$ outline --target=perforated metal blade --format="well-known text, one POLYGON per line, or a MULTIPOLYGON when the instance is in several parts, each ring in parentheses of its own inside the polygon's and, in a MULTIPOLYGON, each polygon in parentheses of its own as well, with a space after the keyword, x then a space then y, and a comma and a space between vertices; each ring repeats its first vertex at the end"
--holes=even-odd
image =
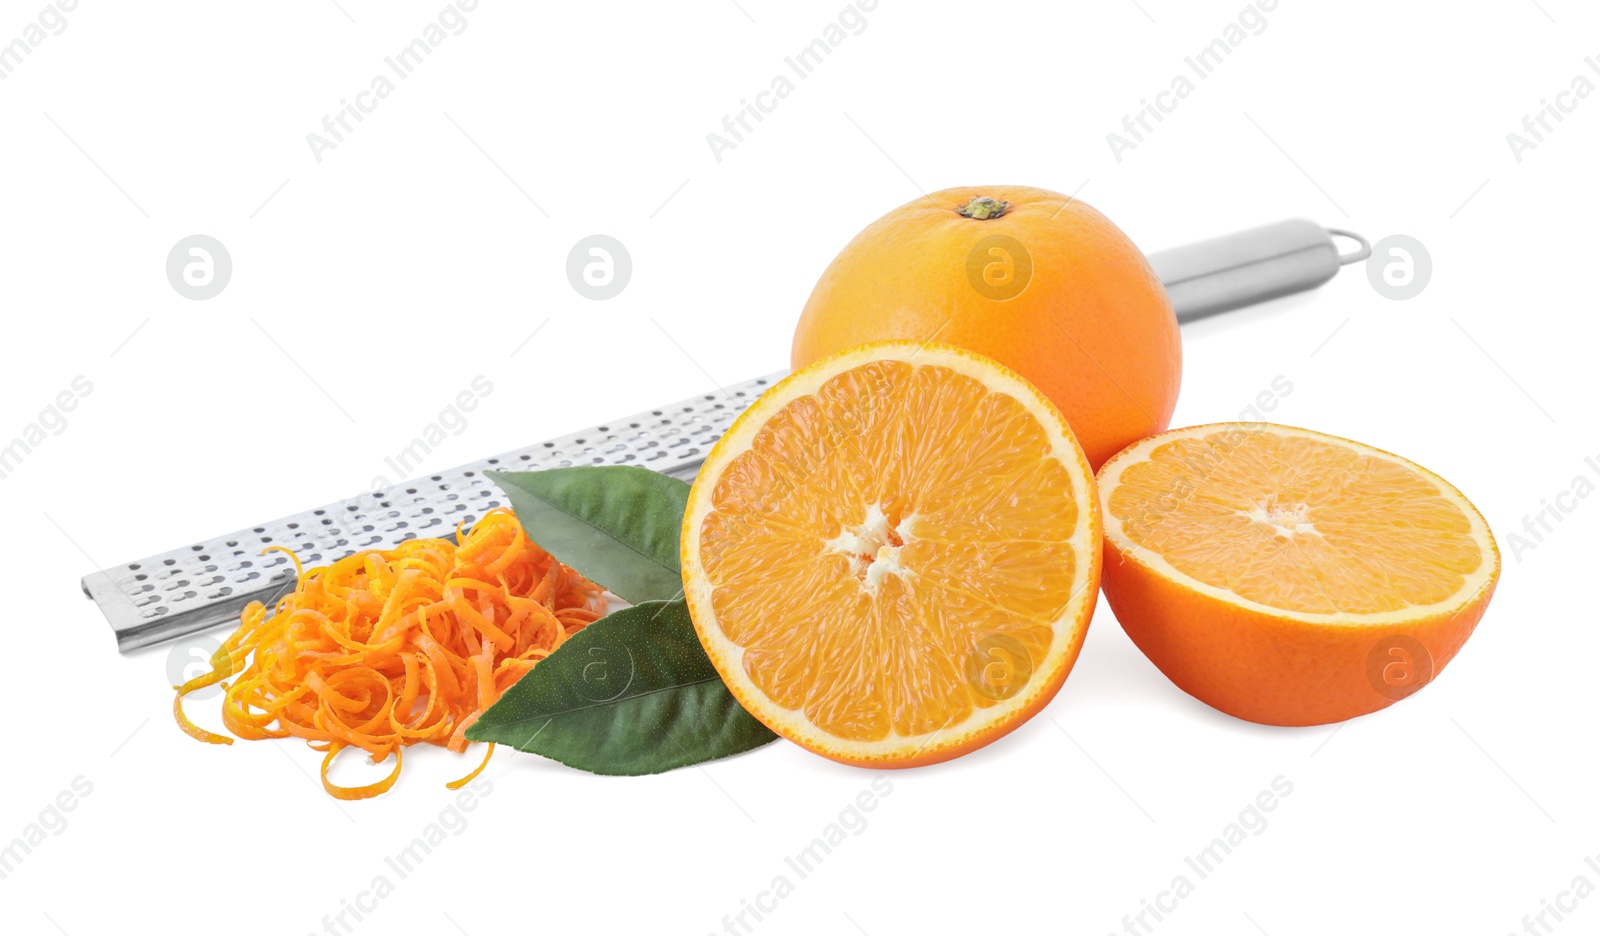
POLYGON ((501 491, 482 474, 489 470, 534 470, 575 465, 639 465, 691 480, 710 448, 735 419, 769 385, 785 375, 781 372, 489 458, 417 478, 382 491, 362 493, 345 500, 96 572, 82 579, 83 590, 98 604, 114 630, 121 652, 225 625, 236 625, 243 608, 253 600, 270 605, 295 584, 292 562, 280 552, 260 554, 264 546, 281 545, 294 550, 308 566, 330 563, 360 550, 389 548, 407 539, 451 535, 461 521, 471 524, 489 510, 507 503, 501 491))

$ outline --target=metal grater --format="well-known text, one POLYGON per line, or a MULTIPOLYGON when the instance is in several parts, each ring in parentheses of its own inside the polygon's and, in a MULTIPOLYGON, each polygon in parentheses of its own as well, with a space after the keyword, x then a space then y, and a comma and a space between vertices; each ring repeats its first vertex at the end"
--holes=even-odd
POLYGON ((226 624, 236 624, 243 607, 255 600, 270 605, 296 584, 292 563, 283 553, 258 554, 269 545, 292 548, 308 566, 329 563, 362 549, 383 549, 412 538, 449 536, 463 520, 469 526, 489 510, 507 503, 498 488, 482 475, 487 470, 531 470, 578 465, 640 465, 691 480, 707 452, 743 409, 785 373, 780 372, 500 455, 415 479, 381 492, 373 492, 96 572, 81 580, 85 593, 99 605, 115 632, 119 649, 124 652, 226 624))
MULTIPOLYGON (((263 524, 92 573, 81 580, 85 593, 98 604, 116 634, 120 652, 237 622, 244 607, 254 600, 270 605, 296 584, 291 561, 281 553, 260 554, 264 547, 278 545, 293 549, 306 565, 325 565, 363 549, 384 549, 411 538, 447 536, 463 521, 470 524, 505 501, 499 489, 482 475, 487 470, 535 470, 576 465, 640 465, 687 480, 693 478, 708 450, 745 408, 787 372, 779 372, 568 435, 263 524)), ((1151 255, 1150 262, 1167 287, 1180 323, 1323 284, 1344 264, 1366 258, 1369 248, 1359 235, 1329 231, 1311 221, 1291 220, 1151 255), (1339 255, 1331 233, 1357 240, 1359 250, 1339 255)))

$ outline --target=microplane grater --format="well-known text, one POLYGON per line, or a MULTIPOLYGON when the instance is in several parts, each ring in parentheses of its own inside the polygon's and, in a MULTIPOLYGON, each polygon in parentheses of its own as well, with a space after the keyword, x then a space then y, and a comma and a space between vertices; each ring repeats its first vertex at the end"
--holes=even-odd
MULTIPOLYGON (((452 535, 460 522, 470 524, 507 501, 483 472, 494 470, 538 470, 576 465, 640 465, 687 480, 692 479, 710 448, 745 408, 787 372, 778 372, 553 439, 242 530, 92 573, 82 579, 83 592, 96 602, 116 634, 119 650, 124 652, 237 622, 244 607, 254 600, 270 605, 296 584, 291 561, 282 552, 261 553, 268 546, 290 547, 306 565, 327 564, 362 550, 388 548, 415 537, 452 535)), ((1166 286, 1180 323, 1322 285, 1345 264, 1366 258, 1370 249, 1361 236, 1328 229, 1307 220, 1290 220, 1151 255, 1150 262, 1166 286), (1359 250, 1341 255, 1331 238, 1335 234, 1357 241, 1359 250)))
POLYGON ((86 575, 82 587, 108 617, 123 652, 237 621, 242 610, 252 600, 271 605, 295 583, 293 564, 281 551, 260 555, 263 548, 275 545, 292 548, 308 566, 331 562, 360 550, 389 548, 411 538, 450 536, 464 520, 469 526, 489 510, 506 504, 504 496, 483 473, 492 470, 535 470, 576 465, 640 465, 691 480, 708 450, 744 408, 783 372, 670 404, 524 448, 421 477, 382 491, 362 493, 346 500, 86 575))

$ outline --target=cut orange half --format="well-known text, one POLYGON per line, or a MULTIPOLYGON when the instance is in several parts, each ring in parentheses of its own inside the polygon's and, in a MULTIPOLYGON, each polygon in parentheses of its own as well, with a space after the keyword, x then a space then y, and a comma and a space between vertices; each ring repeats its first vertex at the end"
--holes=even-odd
POLYGON ((1095 602, 1099 576, 1100 517, 1089 465, 1059 411, 1025 380, 991 360, 953 347, 892 340, 859 346, 811 364, 768 390, 712 449, 690 493, 681 543, 685 592, 700 639, 722 678, 745 708, 776 732, 816 753, 851 764, 896 767, 938 762, 990 743, 1039 711, 1058 691, 1078 655, 1095 602))
POLYGON ((1457 654, 1486 609, 1500 571, 1499 555, 1488 525, 1473 505, 1444 479, 1399 456, 1334 436, 1266 423, 1228 423, 1170 431, 1133 444, 1104 465, 1098 478, 1106 525, 1103 589, 1116 617, 1136 644, 1176 685, 1202 701, 1238 718, 1273 725, 1320 725, 1376 711, 1421 689, 1457 654))

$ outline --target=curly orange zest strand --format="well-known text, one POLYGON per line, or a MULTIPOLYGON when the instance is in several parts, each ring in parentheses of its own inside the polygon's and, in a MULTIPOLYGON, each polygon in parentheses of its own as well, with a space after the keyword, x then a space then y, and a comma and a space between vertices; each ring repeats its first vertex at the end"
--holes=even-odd
MULTIPOLYGON (((304 569, 292 551, 275 546, 296 561, 297 588, 279 600, 272 614, 258 601, 243 609, 240 625, 210 659, 212 670, 175 688, 174 716, 182 731, 209 744, 232 744, 232 738, 198 727, 184 714, 183 697, 207 686, 223 684, 222 725, 234 736, 247 740, 297 736, 324 754, 323 785, 333 797, 358 800, 385 793, 398 778, 402 748, 424 742, 463 752, 466 729, 516 681, 571 636, 606 613, 602 589, 550 555, 529 539, 508 508, 488 512, 469 532, 458 527, 456 541, 416 538, 389 550, 360 552, 326 566, 304 569), (346 747, 360 748, 377 764, 394 755, 396 761, 389 778, 367 786, 339 787, 326 780, 333 758, 346 747)), ((450 788, 458 788, 480 775, 492 753, 492 745, 482 765, 450 788)))
POLYGON ((477 767, 464 777, 446 784, 447 788, 454 790, 460 789, 478 777, 488 765, 496 747, 495 743, 489 743, 484 758, 477 767))
POLYGON ((344 800, 356 800, 370 798, 388 791, 398 779, 402 764, 402 749, 396 748, 394 752, 395 764, 390 773, 383 779, 371 784, 355 787, 343 787, 330 782, 328 774, 332 761, 343 748, 337 744, 328 750, 323 760, 320 774, 323 787, 334 798, 344 800))

